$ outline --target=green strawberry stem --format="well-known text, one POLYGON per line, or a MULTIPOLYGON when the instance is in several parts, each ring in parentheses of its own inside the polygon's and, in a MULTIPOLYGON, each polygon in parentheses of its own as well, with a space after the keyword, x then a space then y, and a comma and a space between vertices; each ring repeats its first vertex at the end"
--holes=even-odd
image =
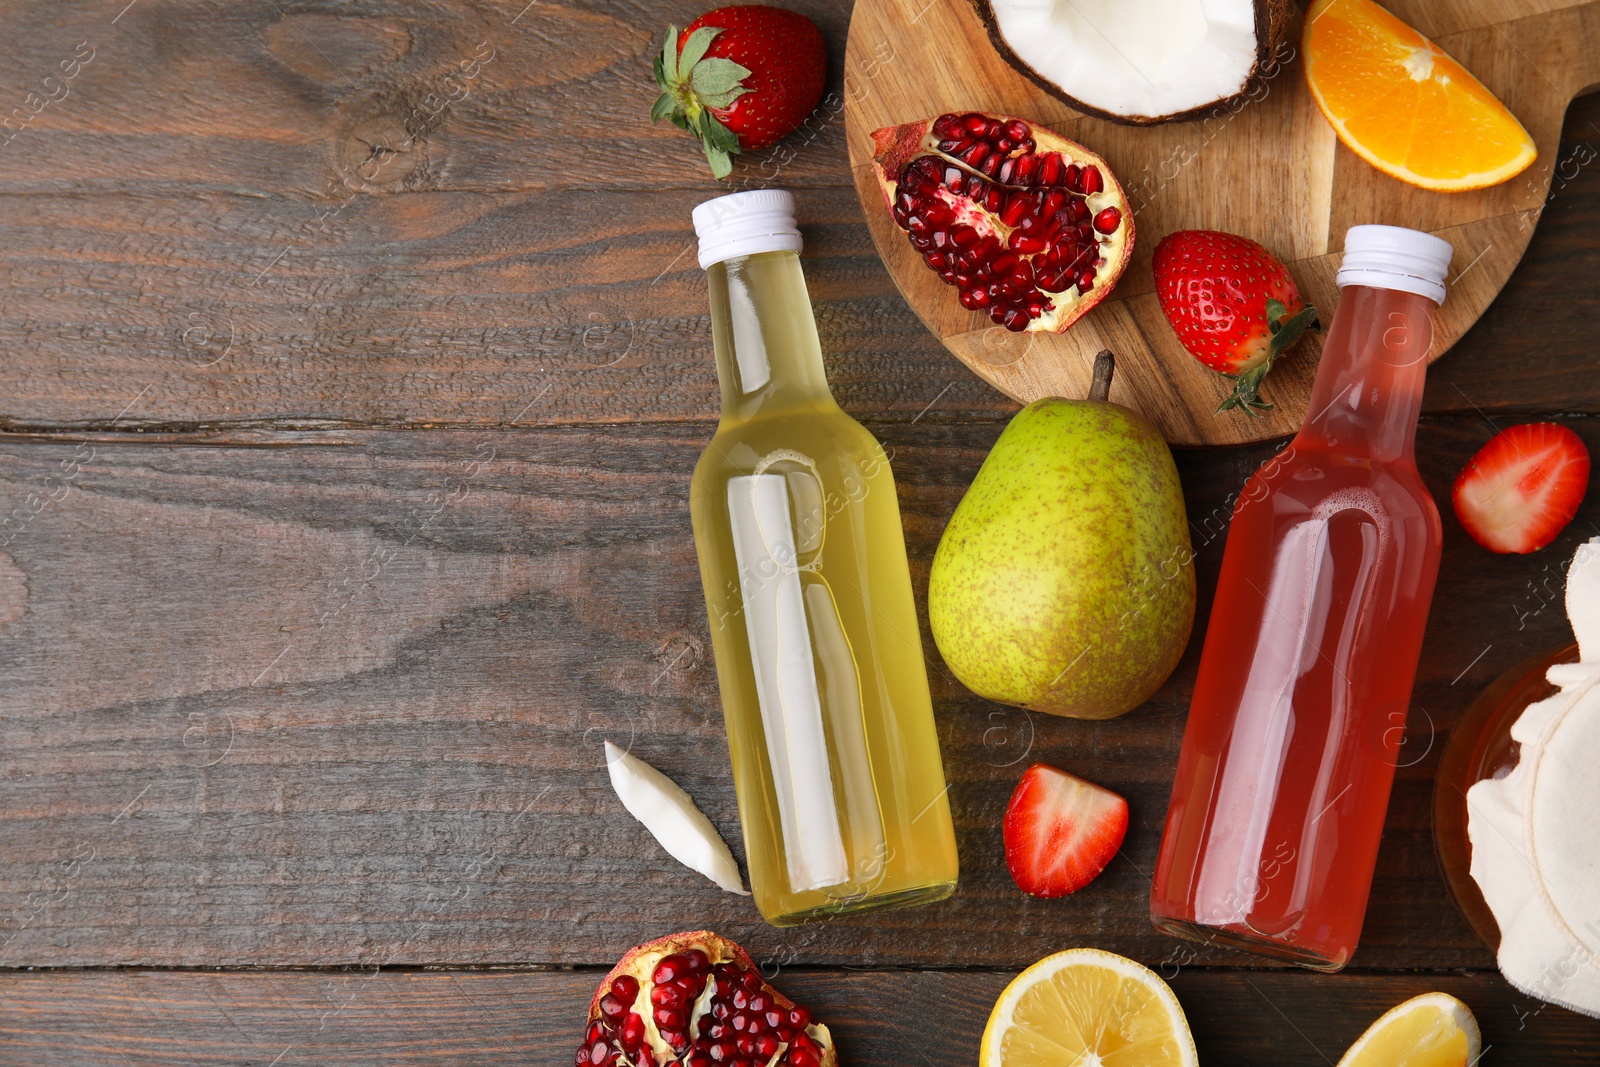
POLYGON ((736 135, 712 114, 712 109, 724 110, 748 90, 742 81, 752 73, 749 69, 726 58, 704 56, 713 40, 723 30, 705 25, 697 29, 678 47, 679 29, 669 25, 664 46, 654 61, 654 75, 661 92, 650 112, 652 122, 667 118, 680 128, 693 132, 700 138, 714 177, 722 180, 732 171, 732 156, 741 151, 736 135))
POLYGON ((1260 384, 1278 357, 1297 342, 1307 329, 1320 330, 1317 308, 1308 305, 1290 319, 1286 306, 1278 300, 1270 298, 1265 301, 1266 318, 1271 338, 1268 354, 1259 364, 1237 375, 1225 375, 1236 382, 1232 391, 1216 410, 1217 414, 1238 407, 1253 417, 1261 417, 1263 412, 1271 410, 1274 405, 1260 399, 1257 393, 1260 384))

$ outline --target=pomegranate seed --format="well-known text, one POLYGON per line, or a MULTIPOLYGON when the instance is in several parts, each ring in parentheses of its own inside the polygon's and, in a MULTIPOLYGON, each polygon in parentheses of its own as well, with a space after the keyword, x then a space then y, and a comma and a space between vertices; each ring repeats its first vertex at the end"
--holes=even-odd
POLYGON ((1028 205, 1027 197, 1020 193, 1013 193, 1006 200, 999 212, 1000 221, 1006 225, 1016 227, 1023 218, 1028 205))
POLYGON ((768 1061, 777 1052, 780 1042, 777 1038, 769 1034, 759 1038, 756 1043, 756 1053, 768 1061))
POLYGON ((1117 207, 1108 207, 1096 214, 1093 223, 1094 228, 1104 234, 1111 234, 1116 230, 1121 220, 1121 213, 1117 207))
POLYGON ((803 1006, 795 1005, 788 1013, 788 1024, 797 1029, 802 1029, 811 1024, 812 1016, 808 1009, 803 1006))
POLYGON ((963 117, 963 127, 973 136, 982 136, 987 130, 989 122, 983 115, 969 114, 963 117))
POLYGON ((1076 285, 1080 292, 1087 292, 1094 287, 1095 279, 1095 272, 1091 269, 1086 269, 1079 274, 1076 285))
POLYGON ((1038 180, 1040 185, 1049 186, 1057 185, 1062 173, 1062 157, 1057 153, 1049 153, 1041 158, 1038 180))
POLYGON ((623 974, 614 979, 611 985, 611 992, 617 999, 629 1005, 636 999, 639 988, 639 981, 633 975, 623 974))
POLYGON ((952 191, 959 192, 964 185, 966 175, 960 169, 950 165, 944 169, 941 180, 943 185, 952 191))
POLYGON ((654 1006, 672 1009, 681 1009, 684 1004, 684 993, 678 985, 676 983, 669 985, 657 985, 651 991, 649 999, 654 1006))
POLYGON ((960 304, 967 309, 974 311, 980 310, 990 303, 989 294, 983 289, 962 290, 959 295, 960 304))
POLYGON ((1027 124, 1019 120, 1013 120, 1006 126, 1005 131, 1008 136, 1014 140, 1019 141, 1023 140, 1029 137, 1031 131, 1027 124))
POLYGON ((736 1039, 736 1045, 740 1053, 747 1056, 755 1054, 756 1042, 754 1038, 747 1035, 736 1039))
POLYGON ((982 173, 991 178, 995 176, 1002 162, 1002 157, 999 155, 992 155, 983 162, 978 168, 982 173))
POLYGON ((1016 146, 1015 142, 1008 136, 1003 136, 997 141, 995 146, 997 151, 1002 154, 1006 154, 1013 150, 1016 146))
POLYGON ((1014 180, 1017 184, 1024 185, 1029 184, 1038 169, 1038 156, 1026 152, 1016 157, 1015 162, 1014 180))
POLYGON ((676 1010, 668 1008, 656 1008, 652 1014, 658 1027, 663 1030, 677 1030, 681 1028, 684 1021, 682 1013, 676 1010))
POLYGON ((613 995, 609 993, 602 997, 599 1003, 599 1008, 603 1019, 610 1023, 615 1024, 627 1010, 628 1005, 624 1003, 613 995))
POLYGON ((1009 247, 1022 254, 1032 254, 1042 251, 1046 246, 1046 242, 1043 238, 1030 236, 1019 231, 1012 234, 1008 242, 1009 247))
POLYGON ((941 137, 949 137, 963 129, 961 117, 954 114, 945 114, 936 119, 933 128, 934 135, 941 137))
POLYGON ((1068 200, 1068 194, 1062 190, 1057 188, 1049 190, 1042 202, 1041 213, 1045 215, 1052 215, 1064 207, 1068 200))
POLYGON ((624 1048, 630 1051, 636 1051, 643 1042, 646 1030, 643 1018, 637 1012, 629 1012, 624 1020, 621 1031, 621 1038, 624 1048))
POLYGON ((1069 164, 1065 169, 1062 180, 1062 185, 1072 189, 1077 189, 1081 178, 1081 170, 1079 166, 1075 164, 1069 164))
POLYGON ((992 150, 986 142, 979 141, 973 143, 964 151, 956 155, 959 159, 971 166, 977 167, 992 150))
POLYGON ((657 965, 652 976, 653 982, 659 985, 672 982, 683 973, 686 968, 683 956, 676 954, 665 956, 657 965))
POLYGON ((1088 208, 1086 203, 1080 199, 1074 198, 1069 203, 1067 207, 1068 216, 1072 222, 1077 223, 1088 217, 1088 208))
POLYGON ((1081 186, 1081 191, 1086 195, 1094 195, 1103 189, 1103 178, 1097 167, 1091 165, 1086 167, 1083 172, 1081 186))
POLYGON ((1005 191, 998 186, 992 186, 985 192, 984 203, 985 209, 991 212, 999 212, 1006 199, 1005 191))
POLYGON ((820 1058, 810 1050, 797 1048, 791 1051, 785 1061, 792 1067, 820 1067, 820 1058))

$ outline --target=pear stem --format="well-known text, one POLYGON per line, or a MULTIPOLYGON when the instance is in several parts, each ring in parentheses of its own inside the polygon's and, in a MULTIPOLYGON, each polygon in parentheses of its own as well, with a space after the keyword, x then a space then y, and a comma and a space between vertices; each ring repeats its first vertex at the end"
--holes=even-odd
POLYGON ((1088 400, 1103 402, 1107 400, 1114 372, 1114 356, 1109 350, 1103 349, 1096 356, 1093 371, 1093 375, 1087 398, 1088 400))

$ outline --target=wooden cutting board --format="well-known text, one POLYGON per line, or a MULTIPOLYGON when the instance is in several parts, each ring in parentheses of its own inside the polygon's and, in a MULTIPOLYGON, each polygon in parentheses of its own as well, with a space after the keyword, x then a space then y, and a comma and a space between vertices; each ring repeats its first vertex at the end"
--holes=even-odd
POLYGON ((1213 415, 1229 384, 1186 354, 1165 322, 1154 295, 1150 256, 1160 238, 1180 228, 1218 229, 1251 237, 1285 259, 1306 297, 1328 316, 1336 302, 1334 278, 1346 228, 1363 222, 1420 227, 1448 239, 1455 247, 1448 300, 1438 316, 1431 360, 1443 354, 1485 310, 1520 259, 1546 199, 1586 160, 1557 160, 1559 130, 1569 100, 1600 83, 1600 0, 1395 0, 1388 6, 1471 70, 1512 109, 1536 140, 1540 156, 1526 172, 1496 188, 1452 194, 1423 191, 1386 176, 1343 147, 1311 98, 1296 56, 1268 83, 1264 97, 1217 118, 1145 128, 1121 126, 1080 114, 1040 91, 998 57, 967 0, 857 0, 849 32, 844 87, 847 138, 857 191, 878 250, 912 309, 958 358, 990 383, 1022 403, 1047 395, 1083 396, 1094 354, 1104 346, 1117 353, 1119 374, 1111 398, 1145 412, 1175 445, 1229 444, 1286 435, 1299 427, 1320 352, 1321 336, 1309 336, 1274 369, 1261 393, 1277 407, 1264 419, 1233 412, 1213 415), (963 109, 1018 115, 1046 125, 1104 155, 1129 194, 1138 227, 1134 259, 1112 295, 1064 334, 1012 334, 958 305, 954 291, 926 267, 889 216, 871 168, 871 130, 963 109))

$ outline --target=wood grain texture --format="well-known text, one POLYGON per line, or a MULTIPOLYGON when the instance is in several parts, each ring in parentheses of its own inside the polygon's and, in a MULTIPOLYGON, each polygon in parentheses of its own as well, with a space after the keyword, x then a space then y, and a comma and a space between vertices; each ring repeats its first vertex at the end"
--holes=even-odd
MULTIPOLYGON (((946 673, 924 631, 963 867, 959 893, 944 904, 781 932, 666 857, 617 803, 604 776, 600 740, 624 742, 684 785, 742 854, 685 498, 709 425, 491 432, 260 434, 178 445, 101 439, 0 444, 0 592, 7 606, 0 635, 0 856, 0 966, 594 963, 613 958, 647 931, 698 923, 720 928, 763 955, 809 964, 1019 967, 1064 944, 1089 942, 1154 964, 1188 954, 1148 925, 1145 899, 1200 644, 1148 705, 1098 724, 1030 715, 973 698, 946 673), (1028 759, 1048 759, 1128 797, 1134 820, 1123 853, 1090 889, 1060 902, 1023 897, 1004 869, 996 829, 1017 775, 1028 759)), ((1532 557, 1489 557, 1449 521, 1443 568, 1416 691, 1413 728, 1389 817, 1358 967, 1489 967, 1491 958, 1456 913, 1436 868, 1428 826, 1437 742, 1481 685, 1523 654, 1568 640, 1558 594, 1562 564, 1600 516, 1595 497, 1553 547, 1532 557)), ((1001 426, 921 423, 876 428, 893 452, 919 604, 938 534, 1001 426)), ((1180 456, 1205 605, 1219 564, 1231 495, 1271 445, 1180 456)), ((1420 436, 1424 475, 1439 494, 1493 429, 1475 418, 1427 421, 1420 436)), ((1193 961, 1229 965, 1245 958, 1206 950, 1193 961)), ((1576 418, 1570 424, 1600 449, 1600 428, 1576 418)))
MULTIPOLYGON (((717 400, 703 280, 691 254, 690 206, 721 191, 680 131, 648 125, 648 58, 665 23, 684 14, 657 0, 620 7, 514 3, 256 4, 142 0, 115 21, 122 0, 60 5, 12 0, 0 7, 0 116, 37 93, 66 91, 0 144, 0 428, 408 427, 692 420, 714 417, 717 400), (98 51, 69 83, 58 78, 82 41, 98 51), (495 57, 466 75, 485 41, 495 57)), ((1004 415, 1016 406, 957 363, 907 308, 877 256, 849 180, 842 115, 847 0, 796 0, 835 45, 829 103, 805 132, 738 165, 734 186, 780 183, 797 189, 809 277, 834 388, 850 411, 881 418, 1004 415)), ((1600 223, 1600 97, 1587 97, 1570 115, 1548 209, 1505 299, 1441 366, 1483 410, 1539 410, 1555 395, 1565 411, 1600 411, 1600 383, 1585 305, 1600 264, 1592 230, 1600 223)), ((1471 411, 1454 388, 1430 392, 1429 404, 1471 411)), ((1532 209, 1516 225, 1534 232, 1532 209)))
MULTIPOLYGON (((394 1067, 398 1065, 560 1067, 568 1066, 599 972, 65 972, 0 975, 0 1061, 46 1067, 141 1067, 158 1064, 354 1067, 394 1067)), ((1174 967, 1166 972, 1186 1012, 1202 1064, 1322 1067, 1333 1062, 1373 1019, 1402 999, 1439 989, 1471 1006, 1483 1029, 1485 1064, 1587 1065, 1600 1045, 1600 1023, 1528 1000, 1490 974, 1345 975, 1336 980, 1292 972, 1213 972, 1174 967)), ((828 1023, 847 1067, 918 1064, 939 1067, 973 1064, 989 1009, 1012 974, 982 971, 841 972, 779 971, 778 986, 828 1023)))
POLYGON ((1264 418, 1213 415, 1229 384, 1189 356, 1166 323, 1156 300, 1150 259, 1160 237, 1181 229, 1217 229, 1244 235, 1267 246, 1289 265, 1307 302, 1330 312, 1336 301, 1334 277, 1348 226, 1376 221, 1436 232, 1454 245, 1449 298, 1436 316, 1432 360, 1446 352, 1490 304, 1520 259, 1530 231, 1523 220, 1542 203, 1552 182, 1562 119, 1571 98, 1600 80, 1600 3, 1501 2, 1488 20, 1474 0, 1401 0, 1390 5, 1403 19, 1429 15, 1439 45, 1473 71, 1520 118, 1540 148, 1540 158, 1518 178, 1488 189, 1448 195, 1421 190, 1385 176, 1340 145, 1305 84, 1301 63, 1289 54, 1254 100, 1202 121, 1133 128, 1082 115, 1049 96, 1013 69, 993 50, 972 4, 919 0, 863 0, 855 7, 846 59, 845 116, 851 163, 869 229, 891 275, 921 319, 973 371, 1018 401, 1085 394, 1095 353, 1106 347, 1118 353, 1122 383, 1112 397, 1142 411, 1177 445, 1223 444, 1278 437, 1299 428, 1322 341, 1314 334, 1271 377, 1262 395, 1276 405, 1264 418), (1131 263, 1113 293, 1065 333, 1014 334, 957 304, 954 291, 931 272, 888 215, 872 164, 872 130, 973 109, 1037 121, 1104 156, 1126 190, 1139 229, 1131 263))

